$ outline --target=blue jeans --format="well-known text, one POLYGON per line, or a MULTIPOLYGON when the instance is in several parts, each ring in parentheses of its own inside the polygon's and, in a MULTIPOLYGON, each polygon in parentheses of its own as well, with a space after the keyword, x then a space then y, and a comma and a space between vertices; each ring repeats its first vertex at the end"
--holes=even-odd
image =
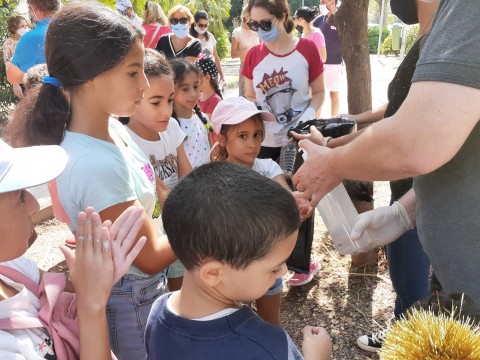
POLYGON ((396 292, 395 308, 394 312, 397 319, 411 306, 416 302, 430 297, 430 282, 429 278, 430 272, 430 262, 421 245, 416 228, 408 231, 404 234, 396 241, 386 246, 387 259, 389 267, 390 277, 394 288, 396 292))
POLYGON ((107 305, 107 318, 109 327, 111 348, 119 360, 142 359, 146 359, 146 351, 144 337, 147 320, 152 304, 158 297, 166 292, 166 282, 165 272, 160 273, 146 278, 130 274, 125 275, 112 289, 112 292, 107 305))

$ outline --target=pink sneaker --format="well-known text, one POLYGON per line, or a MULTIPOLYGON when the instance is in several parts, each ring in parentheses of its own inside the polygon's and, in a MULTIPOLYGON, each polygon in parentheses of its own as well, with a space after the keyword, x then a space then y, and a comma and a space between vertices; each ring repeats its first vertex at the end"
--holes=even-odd
POLYGON ((295 273, 292 277, 288 282, 290 286, 299 286, 304 285, 310 282, 313 278, 319 271, 320 269, 320 265, 316 259, 312 258, 310 262, 310 270, 308 274, 301 274, 295 273))

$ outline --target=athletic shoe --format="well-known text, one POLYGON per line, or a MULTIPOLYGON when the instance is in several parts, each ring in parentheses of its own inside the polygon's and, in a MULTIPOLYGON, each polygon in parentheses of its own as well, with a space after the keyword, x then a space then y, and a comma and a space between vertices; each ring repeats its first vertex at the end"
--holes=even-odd
POLYGON ((319 271, 320 269, 320 265, 316 259, 312 258, 310 262, 309 273, 307 274, 300 274, 296 273, 290 278, 288 282, 290 286, 299 286, 304 285, 310 282, 313 278, 319 271))
POLYGON ((381 349, 382 346, 384 342, 389 329, 385 329, 375 333, 373 333, 369 335, 364 335, 357 338, 357 345, 362 349, 371 352, 376 352, 381 349))

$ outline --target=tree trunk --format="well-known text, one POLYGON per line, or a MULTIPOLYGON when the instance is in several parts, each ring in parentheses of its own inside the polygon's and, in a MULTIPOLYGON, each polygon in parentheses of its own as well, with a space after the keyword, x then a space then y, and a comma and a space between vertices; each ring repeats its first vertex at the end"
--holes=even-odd
MULTIPOLYGON (((371 73, 368 40, 368 0, 343 0, 341 5, 335 15, 334 21, 338 31, 340 39, 342 53, 346 67, 348 94, 348 109, 350 114, 357 114, 371 109, 372 105, 371 94, 371 73)), ((362 266, 377 260, 376 250, 373 250, 356 256, 352 256, 352 266, 362 266)), ((373 209, 373 203, 355 202, 357 210, 361 212, 373 209)), ((373 184, 369 182, 368 186, 370 194, 373 197, 373 184)))

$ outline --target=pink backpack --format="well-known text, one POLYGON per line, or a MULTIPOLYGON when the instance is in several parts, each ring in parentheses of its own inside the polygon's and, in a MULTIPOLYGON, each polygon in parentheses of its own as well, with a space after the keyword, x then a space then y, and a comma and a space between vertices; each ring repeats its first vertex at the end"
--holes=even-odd
MULTIPOLYGON (((58 359, 67 360, 77 360, 80 358, 79 331, 77 320, 76 294, 65 292, 66 279, 64 274, 47 272, 43 274, 40 285, 37 284, 21 272, 6 266, 0 265, 0 274, 7 277, 14 282, 23 284, 26 288, 40 299, 40 309, 38 318, 28 317, 5 319, 0 319, 0 329, 15 329, 38 328, 45 328, 48 332, 53 341, 55 353, 58 359)), ((112 359, 117 359, 112 352, 112 359)))

